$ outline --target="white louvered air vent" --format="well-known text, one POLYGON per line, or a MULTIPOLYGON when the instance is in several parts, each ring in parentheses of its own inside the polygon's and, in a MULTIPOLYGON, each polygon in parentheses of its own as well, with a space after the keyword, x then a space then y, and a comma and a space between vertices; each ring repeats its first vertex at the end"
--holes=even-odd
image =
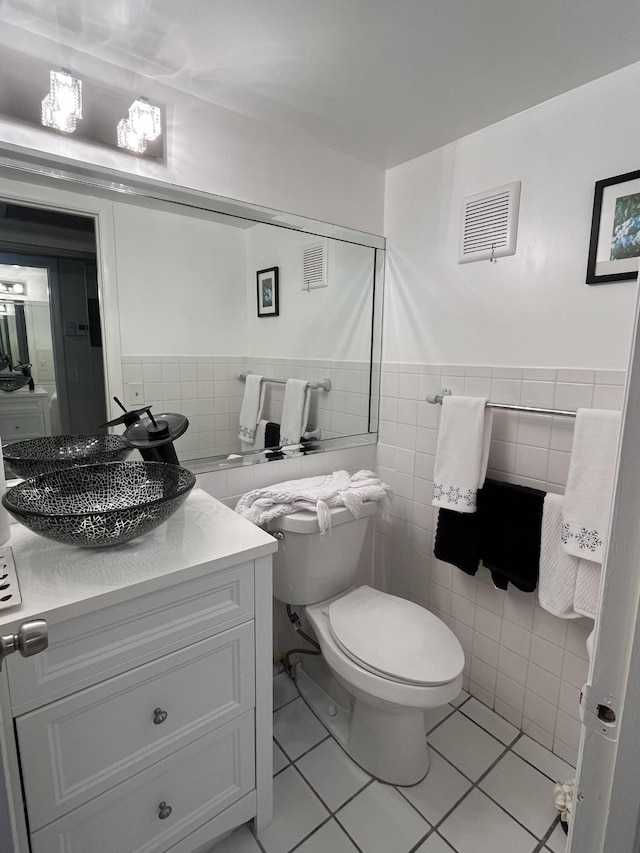
POLYGON ((461 222, 459 264, 502 257, 515 254, 517 234, 521 181, 517 181, 463 199, 461 222))
POLYGON ((314 289, 328 286, 327 270, 328 260, 328 245, 326 241, 321 241, 303 247, 303 266, 302 289, 307 291, 314 289))

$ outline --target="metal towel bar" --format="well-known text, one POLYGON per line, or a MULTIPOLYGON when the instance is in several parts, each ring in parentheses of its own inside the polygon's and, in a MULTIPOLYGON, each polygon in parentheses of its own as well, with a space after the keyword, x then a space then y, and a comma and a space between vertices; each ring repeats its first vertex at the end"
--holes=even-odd
MULTIPOLYGON (((491 402, 487 402, 487 407, 508 410, 537 414, 543 414, 570 417, 576 417, 576 411, 554 409, 508 404, 503 404, 491 402)), ((443 389, 440 393, 433 395, 428 395, 426 399, 429 403, 436 404, 442 404, 443 398, 452 394, 449 389, 443 389)))
MULTIPOLYGON (((308 382, 307 384, 311 390, 322 389, 328 392, 331 390, 331 382, 330 378, 324 378, 323 380, 315 382, 308 382)), ((279 384, 286 384, 287 380, 263 377, 264 381, 279 384)), ((245 381, 250 371, 249 372, 240 374, 238 378, 242 381, 245 381)))

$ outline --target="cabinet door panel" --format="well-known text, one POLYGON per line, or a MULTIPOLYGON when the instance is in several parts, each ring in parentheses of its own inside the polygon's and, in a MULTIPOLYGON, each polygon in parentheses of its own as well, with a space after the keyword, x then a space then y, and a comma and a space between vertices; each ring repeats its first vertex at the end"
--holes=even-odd
POLYGON ((19 717, 16 722, 30 825, 36 829, 112 787, 196 738, 254 706, 254 651, 253 626, 251 622, 222 633, 19 717))
POLYGON ((37 414, 4 414, 0 415, 0 432, 3 442, 16 441, 31 437, 37 437, 45 435, 45 425, 43 415, 37 414))
POLYGON ((151 853, 163 853, 254 788, 254 725, 253 712, 249 712, 201 738, 97 798, 32 834, 33 853, 151 853))
POLYGON ((246 564, 217 572, 95 612, 61 622, 49 623, 49 647, 43 652, 27 659, 7 660, 13 711, 16 716, 67 694, 103 680, 175 649, 251 618, 253 614, 253 563, 246 564))

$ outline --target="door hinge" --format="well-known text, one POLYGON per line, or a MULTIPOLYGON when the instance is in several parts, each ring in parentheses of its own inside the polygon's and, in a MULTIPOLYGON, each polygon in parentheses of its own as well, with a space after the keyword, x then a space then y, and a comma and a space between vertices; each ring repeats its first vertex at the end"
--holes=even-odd
POLYGON ((617 740, 619 728, 620 702, 616 697, 595 690, 591 684, 584 684, 580 696, 580 717, 584 725, 591 730, 610 740, 617 740))

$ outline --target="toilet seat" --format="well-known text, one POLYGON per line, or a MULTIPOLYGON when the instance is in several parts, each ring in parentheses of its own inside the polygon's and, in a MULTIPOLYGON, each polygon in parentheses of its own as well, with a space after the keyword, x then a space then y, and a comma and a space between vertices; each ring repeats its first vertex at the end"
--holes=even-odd
POLYGON ((454 634, 440 619, 422 607, 411 602, 366 586, 362 586, 330 602, 327 611, 331 636, 343 653, 364 669, 378 676, 395 682, 427 687, 448 684, 461 674, 464 664, 464 654, 454 634))

